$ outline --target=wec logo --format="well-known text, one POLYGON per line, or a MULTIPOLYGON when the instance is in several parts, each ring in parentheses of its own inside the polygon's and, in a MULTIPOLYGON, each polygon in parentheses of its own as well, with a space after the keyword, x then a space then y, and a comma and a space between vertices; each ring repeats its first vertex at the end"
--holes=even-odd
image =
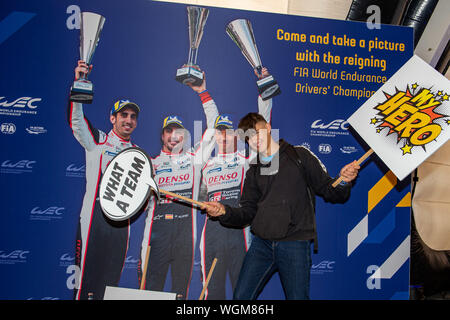
POLYGON ((65 209, 64 207, 60 207, 52 206, 46 209, 40 209, 39 207, 35 207, 31 210, 31 214, 44 215, 62 215, 65 209))
POLYGON ((10 102, 6 100, 2 101, 5 97, 0 97, 0 107, 5 107, 5 108, 9 107, 18 108, 23 108, 27 107, 31 109, 35 109, 39 106, 35 105, 36 102, 39 102, 43 99, 39 98, 25 97, 18 98, 14 101, 10 102))
POLYGON ((46 208, 34 207, 30 212, 30 220, 35 221, 46 221, 59 220, 63 218, 63 216, 65 209, 64 207, 51 206, 51 207, 46 208))
POLYGON ((342 130, 348 130, 348 123, 347 121, 342 119, 338 119, 334 120, 327 124, 322 121, 322 119, 318 119, 313 122, 311 126, 312 129, 320 129, 337 130, 341 129, 342 130))
POLYGON ((14 261, 21 260, 23 261, 27 259, 27 254, 31 252, 30 251, 20 250, 15 250, 11 252, 7 252, 3 251, 0 250, 0 260, 5 260, 14 261))
POLYGON ((9 160, 5 160, 2 164, 1 167, 4 168, 23 169, 33 169, 33 165, 37 162, 35 161, 25 160, 21 160, 15 163, 13 163, 9 160))

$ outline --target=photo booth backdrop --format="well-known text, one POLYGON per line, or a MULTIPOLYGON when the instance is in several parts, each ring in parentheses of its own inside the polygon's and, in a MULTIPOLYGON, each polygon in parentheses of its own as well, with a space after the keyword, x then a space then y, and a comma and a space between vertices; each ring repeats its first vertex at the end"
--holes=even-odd
MULTIPOLYGON (((109 111, 114 101, 125 97, 140 105, 141 113, 132 140, 153 157, 161 151, 160 137, 162 122, 167 115, 179 115, 193 136, 194 121, 205 121, 200 100, 192 90, 174 80, 176 69, 187 62, 189 49, 186 5, 140 0, 126 1, 44 1, 34 2, 18 0, 0 5, 0 50, 1 54, 0 119, 1 128, 0 183, 2 194, 2 220, 0 232, 0 299, 73 299, 75 238, 85 184, 84 151, 73 136, 66 117, 69 90, 79 55, 78 11, 93 11, 107 18, 94 58, 90 79, 94 84, 94 104, 84 106, 85 113, 94 126, 106 132, 110 130, 109 111)), ((221 113, 231 114, 236 124, 245 113, 257 110, 256 78, 250 66, 225 31, 226 24, 234 19, 245 18, 251 21, 262 62, 280 84, 282 93, 273 99, 272 126, 279 129, 279 136, 291 143, 306 146, 319 157, 332 177, 338 174, 341 167, 363 155, 368 148, 345 121, 368 97, 354 97, 350 90, 375 91, 383 84, 379 82, 340 80, 342 72, 389 77, 413 55, 413 33, 411 28, 383 25, 378 29, 370 29, 365 23, 333 20, 209 7, 210 12, 199 49, 198 64, 206 72, 207 86, 221 113), (344 64, 344 58, 356 56, 386 61, 386 68, 344 64), (404 43, 405 50, 367 49, 371 40, 404 43), (305 42, 278 40, 291 33, 305 34, 305 42), (328 36, 328 43, 313 43, 314 38, 328 36), (343 38, 356 40, 354 47, 349 40, 338 45, 343 38), (324 72, 317 78, 313 76, 318 69, 324 72), (335 61, 325 61, 324 54, 335 61)), ((410 179, 398 181, 374 154, 363 166, 347 204, 328 204, 318 197, 316 208, 319 245, 319 253, 312 256, 311 299, 409 299, 410 179), (371 277, 383 263, 389 272, 381 279, 371 277)), ((137 268, 145 217, 144 213, 132 223, 129 247, 120 286, 138 289, 137 268)), ((188 299, 198 299, 202 287, 198 243, 188 299)), ((278 275, 274 274, 259 299, 285 299, 278 275)), ((205 216, 198 213, 198 241, 205 216)), ((165 290, 171 289, 169 272, 165 290)), ((227 283, 227 296, 231 298, 231 287, 227 283)))

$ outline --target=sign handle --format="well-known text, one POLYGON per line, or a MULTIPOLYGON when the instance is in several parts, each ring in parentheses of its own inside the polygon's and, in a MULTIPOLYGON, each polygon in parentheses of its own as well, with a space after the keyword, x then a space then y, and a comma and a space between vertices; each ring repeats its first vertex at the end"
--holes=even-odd
POLYGON ((145 260, 145 265, 144 263, 142 277, 140 285, 140 290, 144 290, 145 288, 145 283, 147 271, 149 255, 151 247, 150 244, 147 249, 145 260))
MULTIPOLYGON (((373 153, 373 149, 369 149, 357 162, 358 166, 359 165, 365 160, 373 153)), ((334 187, 336 187, 343 179, 344 178, 340 177, 331 185, 334 187)))
POLYGON ((200 296, 198 300, 203 300, 204 295, 211 278, 213 272, 216 264, 217 262, 217 258, 214 258, 213 262, 207 277, 206 281, 204 285, 200 296))
POLYGON ((159 188, 159 192, 185 201, 190 203, 195 204, 203 208, 204 206, 205 208, 205 204, 201 202, 188 198, 172 192, 166 190, 160 189, 159 188))

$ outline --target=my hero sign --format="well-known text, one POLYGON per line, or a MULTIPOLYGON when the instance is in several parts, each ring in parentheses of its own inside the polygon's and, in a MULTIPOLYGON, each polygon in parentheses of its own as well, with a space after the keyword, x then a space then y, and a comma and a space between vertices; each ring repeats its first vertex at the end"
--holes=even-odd
POLYGON ((115 156, 106 169, 103 175, 99 190, 100 204, 105 215, 109 218, 116 221, 120 221, 128 219, 141 210, 144 204, 150 195, 152 189, 158 192, 158 188, 152 177, 152 167, 151 162, 143 150, 139 148, 133 147, 124 150, 115 156))
POLYGON ((450 81, 417 56, 414 56, 404 65, 368 100, 347 120, 350 124, 399 179, 402 180, 440 147, 447 142, 450 136, 450 105, 449 101, 450 89, 450 81))

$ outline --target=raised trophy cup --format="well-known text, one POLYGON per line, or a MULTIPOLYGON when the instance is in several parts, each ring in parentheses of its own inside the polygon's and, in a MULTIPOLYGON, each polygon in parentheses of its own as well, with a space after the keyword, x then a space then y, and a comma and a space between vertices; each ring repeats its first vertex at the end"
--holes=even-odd
POLYGON ((257 47, 252 27, 250 21, 245 19, 237 19, 229 23, 226 28, 227 33, 240 49, 242 53, 249 63, 258 74, 260 79, 257 82, 258 90, 260 95, 263 100, 269 99, 281 93, 279 85, 272 75, 262 78, 262 65, 259 53, 257 47))
POLYGON ((191 84, 194 86, 198 86, 202 84, 203 80, 203 74, 197 64, 198 47, 199 47, 203 34, 204 27, 209 13, 209 9, 193 6, 187 6, 188 24, 190 45, 188 61, 183 67, 177 69, 176 80, 184 84, 191 84))
MULTIPOLYGON (((90 12, 81 12, 80 35, 80 59, 84 61, 87 65, 91 64, 94 53, 99 41, 99 37, 105 21, 104 17, 98 14, 90 12)), ((72 84, 70 95, 70 101, 91 104, 93 99, 93 83, 87 79, 87 75, 83 75, 72 84)))

